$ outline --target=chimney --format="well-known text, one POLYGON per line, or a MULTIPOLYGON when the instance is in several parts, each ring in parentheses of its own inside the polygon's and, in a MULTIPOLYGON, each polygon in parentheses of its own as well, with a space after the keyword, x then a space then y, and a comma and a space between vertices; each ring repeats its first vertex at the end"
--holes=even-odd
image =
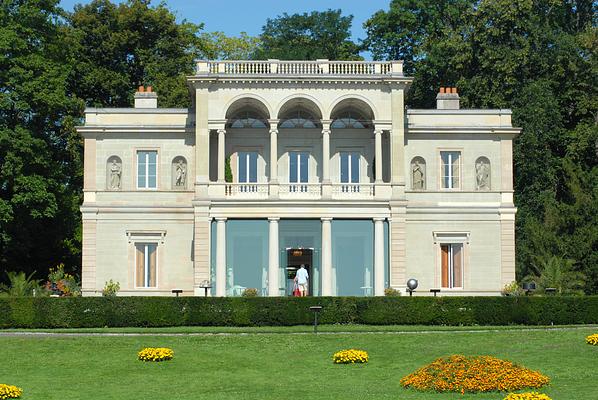
POLYGON ((134 96, 134 108, 157 108, 157 97, 158 99, 157 93, 152 91, 152 86, 147 86, 147 89, 143 86, 139 86, 137 91, 134 96))
POLYGON ((459 96, 457 92, 457 88, 453 87, 441 87, 439 92, 436 98, 437 100, 437 109, 442 110, 455 110, 460 108, 460 103, 459 96))

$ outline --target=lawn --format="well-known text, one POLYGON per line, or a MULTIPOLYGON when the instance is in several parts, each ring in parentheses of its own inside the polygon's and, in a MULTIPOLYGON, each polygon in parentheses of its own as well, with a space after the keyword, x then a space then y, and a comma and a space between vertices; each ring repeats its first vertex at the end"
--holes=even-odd
POLYGON ((22 387, 25 391, 23 399, 249 399, 468 399, 502 399, 505 394, 487 394, 469 395, 420 393, 400 387, 400 378, 438 357, 458 353, 473 355, 486 354, 508 359, 548 375, 553 382, 541 391, 556 399, 596 399, 598 387, 594 369, 598 362, 598 347, 586 345, 584 338, 598 329, 588 328, 543 331, 507 330, 502 331, 454 332, 440 331, 392 333, 329 333, 320 335, 281 333, 203 335, 191 336, 86 336, 80 337, 0 336, 0 345, 3 361, 0 365, 0 383, 9 383, 22 387), (144 346, 166 346, 175 349, 175 360, 162 363, 144 363, 136 360, 136 352, 144 346), (330 358, 335 351, 351 347, 367 350, 370 356, 369 365, 333 365, 330 358))

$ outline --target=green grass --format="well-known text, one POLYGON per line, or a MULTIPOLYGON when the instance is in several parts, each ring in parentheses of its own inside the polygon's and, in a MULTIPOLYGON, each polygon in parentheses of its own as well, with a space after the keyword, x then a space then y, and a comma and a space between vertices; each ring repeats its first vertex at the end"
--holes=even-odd
POLYGON ((25 389, 24 399, 284 399, 502 399, 506 394, 484 394, 472 395, 421 393, 404 389, 399 384, 400 378, 438 357, 458 353, 473 355, 487 354, 510 360, 548 375, 553 382, 541 391, 556 399, 595 399, 598 388, 594 368, 598 363, 598 347, 586 345, 584 338, 597 330, 588 328, 542 331, 511 330, 452 334, 441 331, 428 333, 374 334, 361 333, 316 335, 280 333, 252 335, 153 336, 90 336, 78 337, 0 336, 0 347, 3 360, 0 364, 0 383, 14 384, 25 389), (144 346, 166 346, 175 349, 175 360, 162 363, 144 363, 136 360, 136 352, 144 346), (333 365, 330 357, 336 351, 352 347, 368 350, 371 362, 364 365, 333 365))

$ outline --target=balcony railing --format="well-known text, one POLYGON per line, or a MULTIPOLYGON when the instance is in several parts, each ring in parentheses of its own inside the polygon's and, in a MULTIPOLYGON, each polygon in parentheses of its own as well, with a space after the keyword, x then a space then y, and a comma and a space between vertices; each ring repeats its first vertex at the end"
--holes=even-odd
POLYGON ((262 183, 227 183, 225 186, 225 196, 228 197, 254 199, 264 199, 268 197, 269 193, 268 184, 262 183))
POLYGON ((279 193, 281 198, 306 199, 319 199, 322 193, 321 184, 317 183, 316 184, 308 183, 286 183, 280 185, 279 189, 279 193))
POLYGON ((342 184, 332 184, 332 195, 333 199, 364 199, 373 198, 375 195, 375 185, 370 183, 346 183, 342 184))
POLYGON ((313 61, 253 60, 228 60, 226 61, 197 61, 196 68, 197 75, 215 74, 222 75, 307 75, 311 76, 318 75, 347 75, 351 76, 368 75, 403 75, 402 61, 339 61, 319 60, 313 61))

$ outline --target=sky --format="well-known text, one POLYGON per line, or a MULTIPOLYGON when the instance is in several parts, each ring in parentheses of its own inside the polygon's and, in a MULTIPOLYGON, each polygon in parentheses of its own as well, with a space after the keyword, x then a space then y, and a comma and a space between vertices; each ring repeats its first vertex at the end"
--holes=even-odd
MULTIPOLYGON (((388 8, 390 0, 219 0, 166 0, 169 9, 173 10, 179 20, 185 19, 194 23, 204 23, 204 31, 222 31, 229 36, 236 36, 243 31, 252 36, 257 36, 268 18, 273 18, 285 12, 289 14, 317 11, 324 11, 328 9, 341 9, 344 15, 353 15, 352 39, 356 41, 365 37, 365 33, 362 25, 369 17, 379 10, 388 8)), ((65 10, 72 11, 75 4, 85 4, 91 2, 86 0, 61 0, 60 4, 65 10)), ((369 58, 369 54, 363 52, 362 56, 369 58)), ((152 0, 152 5, 160 2, 152 0)))

